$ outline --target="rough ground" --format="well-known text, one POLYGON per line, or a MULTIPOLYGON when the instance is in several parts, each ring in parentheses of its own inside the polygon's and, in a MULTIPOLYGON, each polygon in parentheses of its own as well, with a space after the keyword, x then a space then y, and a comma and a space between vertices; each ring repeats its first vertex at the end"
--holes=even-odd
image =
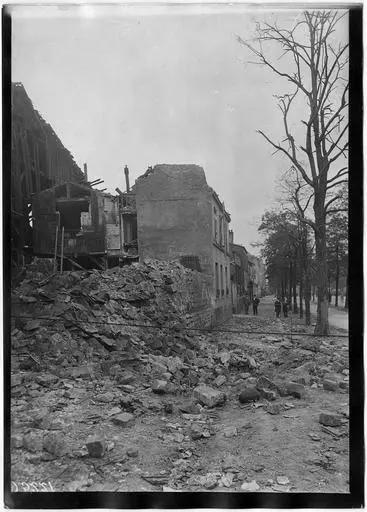
MULTIPOLYGON (((155 330, 153 334, 145 329, 135 330, 133 335, 119 332, 113 339, 114 345, 109 347, 101 332, 93 334, 75 327, 62 331, 55 322, 31 325, 19 321, 13 330, 12 391, 12 490, 98 491, 182 491, 337 492, 349 492, 348 416, 348 339, 340 337, 323 339, 305 336, 311 331, 292 318, 293 338, 285 335, 289 330, 291 318, 275 320, 270 299, 262 299, 258 317, 237 315, 220 328, 223 332, 178 331, 155 330), (224 404, 207 407, 194 389, 204 383, 217 391, 219 403, 226 397, 224 404), (324 426, 319 422, 320 414, 328 412, 339 426, 324 426), (240 403, 238 397, 244 390, 253 395, 255 401, 240 403), (85 446, 93 435, 97 452, 85 446), (94 348, 88 352, 80 351, 84 345, 94 348), (299 383, 294 389, 288 382, 299 383), (44 352, 36 352, 40 345, 44 352)), ((22 298, 25 313, 28 306, 34 307, 31 290, 45 290, 30 283, 25 295, 26 281, 15 294, 15 299, 22 298)), ((64 283, 66 303, 83 304, 64 283)), ((92 311, 107 307, 114 299, 99 297, 100 303, 92 302, 92 311)), ((53 309, 58 307, 57 299, 48 297, 53 309)))

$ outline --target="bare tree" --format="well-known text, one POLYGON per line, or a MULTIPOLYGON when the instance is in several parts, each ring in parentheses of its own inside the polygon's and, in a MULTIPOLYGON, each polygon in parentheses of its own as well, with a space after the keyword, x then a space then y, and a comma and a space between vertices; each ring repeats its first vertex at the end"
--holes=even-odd
POLYGON ((346 75, 348 60, 348 43, 342 44, 337 42, 335 31, 338 24, 345 14, 338 11, 321 11, 303 12, 302 17, 292 28, 279 28, 276 23, 258 24, 254 43, 238 38, 239 42, 251 51, 258 59, 257 63, 263 65, 280 77, 288 81, 295 89, 291 92, 278 97, 279 106, 281 110, 285 136, 283 140, 277 142, 262 131, 258 131, 274 149, 287 157, 308 187, 314 215, 314 219, 303 219, 313 228, 315 236, 318 307, 315 334, 329 334, 326 238, 326 219, 328 214, 335 211, 335 202, 340 196, 334 193, 347 180, 348 170, 347 165, 339 165, 340 159, 347 158, 348 144, 348 81, 346 75), (291 131, 290 112, 300 112, 299 99, 303 99, 307 119, 300 119, 303 128, 301 136, 291 131), (265 48, 268 42, 273 49, 276 44, 282 52, 279 59, 268 58, 265 48), (279 63, 288 60, 283 70, 279 63))

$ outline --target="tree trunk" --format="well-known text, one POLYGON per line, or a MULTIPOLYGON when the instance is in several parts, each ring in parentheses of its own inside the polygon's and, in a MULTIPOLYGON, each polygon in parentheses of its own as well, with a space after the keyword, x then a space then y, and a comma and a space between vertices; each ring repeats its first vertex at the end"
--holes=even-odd
POLYGON ((302 320, 303 316, 303 279, 302 272, 300 276, 299 295, 299 316, 302 320))
POLYGON ((288 295, 288 299, 290 302, 291 304, 292 294, 292 282, 293 278, 292 267, 292 262, 290 262, 289 269, 289 284, 288 295))
POLYGON ((324 203, 325 205, 325 196, 320 197, 319 192, 315 193, 314 211, 315 217, 315 252, 316 268, 317 290, 317 319, 314 333, 317 335, 325 335, 329 334, 328 312, 328 271, 326 245, 326 219, 324 203))
POLYGON ((298 313, 297 296, 297 276, 296 271, 297 269, 296 264, 294 261, 293 272, 293 312, 297 314, 298 313))
POLYGON ((336 293, 335 296, 335 307, 338 307, 338 303, 339 287, 339 246, 337 242, 336 247, 336 267, 335 286, 336 293))
POLYGON ((330 286, 331 279, 329 274, 328 281, 328 303, 330 304, 332 299, 331 294, 331 284, 330 286))
POLYGON ((344 308, 347 309, 348 309, 349 306, 348 301, 349 294, 348 291, 348 281, 349 279, 348 274, 347 272, 346 281, 346 288, 345 301, 344 308))
POLYGON ((310 280, 309 273, 308 269, 306 269, 305 274, 305 291, 304 295, 305 301, 305 324, 309 326, 311 323, 310 303, 311 295, 311 285, 310 280))
POLYGON ((315 285, 312 285, 312 299, 314 303, 315 300, 315 285))

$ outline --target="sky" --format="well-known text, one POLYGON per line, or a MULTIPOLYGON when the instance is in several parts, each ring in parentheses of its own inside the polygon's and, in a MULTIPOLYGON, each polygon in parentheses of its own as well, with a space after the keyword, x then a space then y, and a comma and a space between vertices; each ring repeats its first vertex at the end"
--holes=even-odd
POLYGON ((55 131, 81 168, 87 161, 89 179, 103 178, 108 191, 114 193, 115 188, 125 189, 123 167, 128 164, 131 183, 151 165, 162 163, 190 163, 200 165, 204 168, 208 184, 219 194, 231 216, 235 242, 246 246, 251 253, 258 254, 259 249, 251 245, 259 241, 257 229, 264 211, 273 207, 279 195, 276 184, 280 173, 289 167, 289 163, 279 155, 274 156, 271 148, 255 130, 261 129, 279 140, 282 132, 282 122, 274 95, 292 91, 290 87, 263 67, 250 63, 253 59, 248 50, 237 42, 237 34, 247 40, 254 37, 256 22, 271 19, 289 26, 302 15, 295 9, 266 11, 259 8, 246 9, 242 6, 144 6, 37 6, 28 6, 12 6, 12 80, 22 82, 34 106, 55 131))

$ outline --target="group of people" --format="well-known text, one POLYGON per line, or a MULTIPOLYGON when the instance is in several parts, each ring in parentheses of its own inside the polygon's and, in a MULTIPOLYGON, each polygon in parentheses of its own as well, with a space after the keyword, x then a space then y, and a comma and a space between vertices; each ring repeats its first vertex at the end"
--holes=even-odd
POLYGON ((252 300, 251 301, 248 295, 245 295, 244 300, 244 306, 245 314, 248 314, 250 305, 252 302, 253 315, 258 315, 258 306, 260 302, 260 300, 255 294, 252 300))
MULTIPOLYGON (((288 317, 288 312, 291 305, 286 297, 282 300, 277 296, 275 296, 274 301, 274 305, 276 318, 279 318, 282 311, 285 318, 288 317)), ((258 307, 260 300, 255 294, 252 299, 247 295, 245 295, 244 300, 244 311, 246 315, 249 314, 249 310, 251 303, 252 305, 253 315, 258 315, 258 307)))
POLYGON ((276 296, 274 300, 274 306, 275 310, 276 318, 279 318, 282 310, 283 308, 283 313, 284 317, 288 317, 288 312, 290 304, 289 303, 286 297, 285 297, 282 302, 280 298, 276 296))

